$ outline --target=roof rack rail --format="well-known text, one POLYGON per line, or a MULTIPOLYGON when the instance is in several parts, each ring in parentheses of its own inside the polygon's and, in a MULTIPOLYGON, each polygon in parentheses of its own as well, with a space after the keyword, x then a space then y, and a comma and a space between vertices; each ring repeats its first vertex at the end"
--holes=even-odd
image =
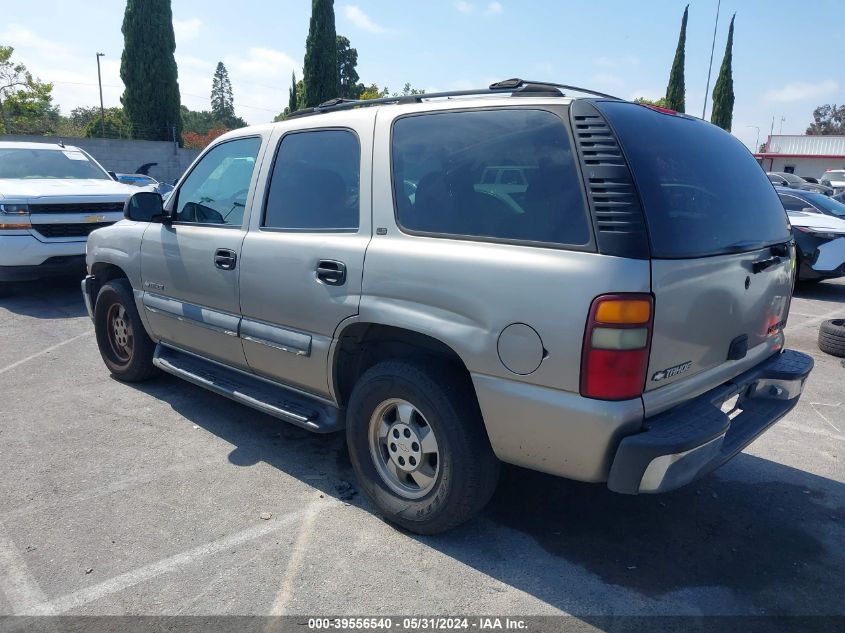
POLYGON ((364 100, 337 98, 326 101, 315 107, 301 109, 289 114, 290 118, 378 105, 395 104, 420 103, 424 100, 442 98, 509 93, 513 96, 523 96, 541 94, 549 96, 562 96, 566 94, 560 90, 569 90, 608 99, 620 100, 619 98, 605 93, 570 85, 538 81, 531 81, 513 78, 494 83, 486 88, 406 95, 389 96, 374 99, 364 100))

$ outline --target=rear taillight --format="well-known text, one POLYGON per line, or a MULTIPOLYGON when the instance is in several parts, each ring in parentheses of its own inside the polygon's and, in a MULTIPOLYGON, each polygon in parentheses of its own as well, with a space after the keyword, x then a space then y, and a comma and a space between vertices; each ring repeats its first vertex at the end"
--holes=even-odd
POLYGON ((644 294, 601 295, 592 302, 583 343, 580 392, 585 397, 607 400, 623 400, 641 396, 644 389, 651 341, 654 306, 653 296, 644 294))

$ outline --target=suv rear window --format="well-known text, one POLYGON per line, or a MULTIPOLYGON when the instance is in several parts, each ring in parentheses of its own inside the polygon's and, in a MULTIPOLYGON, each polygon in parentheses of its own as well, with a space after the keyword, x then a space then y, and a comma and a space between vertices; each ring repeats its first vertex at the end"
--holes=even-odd
POLYGON ((582 187, 575 163, 568 132, 561 118, 549 111, 522 109, 499 109, 425 114, 400 118, 394 124, 392 145, 394 190, 399 224, 408 231, 439 235, 548 243, 583 246, 591 241, 582 187))
POLYGON ((643 106, 620 102, 597 102, 598 106, 612 125, 627 157, 644 206, 652 253, 654 258, 688 258, 751 250, 789 240, 789 233, 786 215, 777 194, 761 168, 748 150, 735 137, 715 126, 696 119, 659 113, 643 106))

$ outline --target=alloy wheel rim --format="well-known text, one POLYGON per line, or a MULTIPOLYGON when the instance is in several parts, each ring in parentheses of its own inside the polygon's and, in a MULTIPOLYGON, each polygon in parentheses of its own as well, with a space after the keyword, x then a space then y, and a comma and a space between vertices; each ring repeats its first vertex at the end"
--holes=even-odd
POLYGON ((114 303, 109 308, 106 319, 108 340, 112 351, 119 362, 123 363, 127 363, 131 360, 134 347, 134 332, 126 310, 122 304, 118 303, 114 303))
POLYGON ((437 483, 441 462, 437 440, 434 431, 425 418, 415 406, 403 399, 393 398, 383 402, 376 407, 371 418, 369 428, 369 443, 370 453, 377 471, 382 480, 393 492, 406 499, 419 499, 429 493, 437 483))

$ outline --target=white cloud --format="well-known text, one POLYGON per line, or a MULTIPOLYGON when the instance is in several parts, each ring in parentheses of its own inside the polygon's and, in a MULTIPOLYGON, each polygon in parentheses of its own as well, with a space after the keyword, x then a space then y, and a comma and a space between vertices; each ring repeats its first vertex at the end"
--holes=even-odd
POLYGON ((50 58, 65 58, 71 53, 66 47, 51 40, 42 37, 30 29, 19 24, 11 23, 0 33, 0 39, 5 45, 12 46, 17 52, 15 56, 20 62, 20 53, 25 50, 34 52, 39 56, 50 58))
POLYGON ((493 15, 500 14, 504 11, 504 7, 501 3, 497 1, 493 1, 488 4, 485 11, 485 15, 493 15))
POLYGON ((821 98, 837 91, 840 85, 834 80, 824 80, 816 83, 798 82, 789 83, 781 88, 767 91, 764 95, 765 100, 779 102, 793 102, 821 98))
POLYGON ((455 8, 460 12, 464 14, 469 14, 473 12, 475 8, 474 5, 468 2, 462 0, 455 3, 455 8))
POLYGON ((624 55, 626 56, 616 57, 600 56, 593 61, 594 65, 604 68, 617 68, 623 66, 635 66, 640 63, 640 59, 633 55, 624 55))
POLYGON ((610 73, 601 72, 592 76, 591 82, 602 86, 619 87, 624 85, 624 81, 619 77, 610 73))
POLYGON ((375 34, 382 34, 395 32, 393 30, 378 24, 369 17, 361 8, 356 5, 344 5, 344 16, 357 27, 375 34))
POLYGON ((289 78, 292 70, 300 71, 300 66, 291 56, 282 51, 268 48, 254 47, 247 50, 247 56, 242 58, 236 57, 227 62, 227 66, 231 65, 235 73, 258 79, 289 78))
POLYGON ((184 42, 197 38, 203 23, 199 18, 190 18, 183 20, 173 20, 173 25, 176 38, 178 42, 184 42))

